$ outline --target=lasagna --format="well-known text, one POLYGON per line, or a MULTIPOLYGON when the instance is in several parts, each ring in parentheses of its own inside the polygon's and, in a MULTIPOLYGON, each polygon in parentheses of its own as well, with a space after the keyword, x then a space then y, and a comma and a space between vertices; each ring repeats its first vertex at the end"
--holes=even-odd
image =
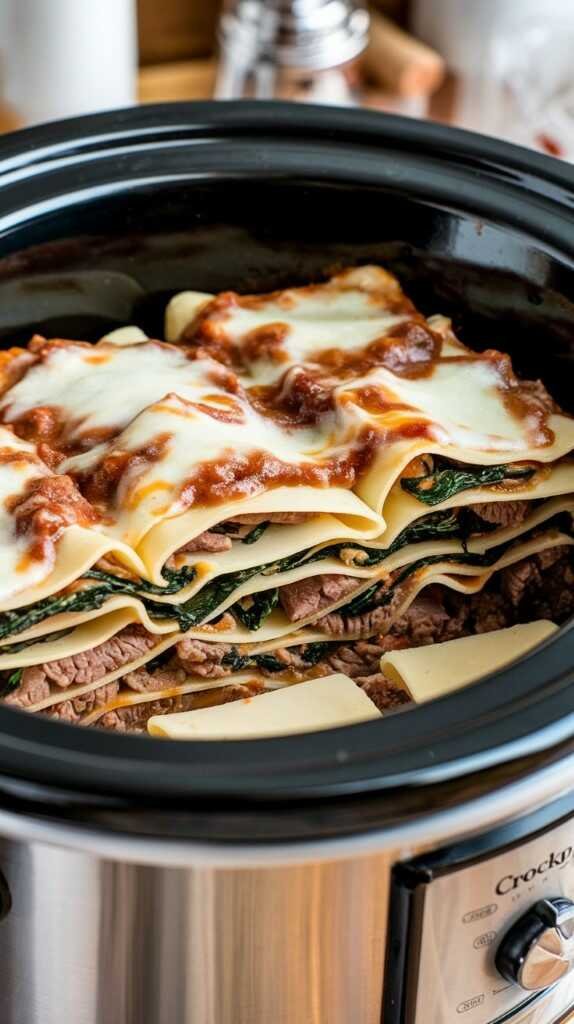
POLYGON ((444 316, 423 317, 390 274, 375 265, 345 270, 322 283, 260 295, 181 293, 166 308, 166 341, 148 339, 139 328, 123 328, 94 344, 35 336, 26 348, 0 352, 0 687, 5 704, 66 722, 130 732, 145 732, 149 718, 197 710, 336 674, 351 678, 382 714, 401 708, 413 697, 383 665, 390 653, 544 620, 559 624, 573 611, 572 514, 574 507, 574 420, 557 407, 541 383, 518 379, 506 354, 467 349, 444 316))

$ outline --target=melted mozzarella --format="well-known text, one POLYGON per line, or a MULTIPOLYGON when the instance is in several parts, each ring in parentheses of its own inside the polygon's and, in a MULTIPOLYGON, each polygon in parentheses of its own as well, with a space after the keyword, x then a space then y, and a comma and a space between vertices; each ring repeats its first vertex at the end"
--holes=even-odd
POLYGON ((316 354, 332 349, 347 351, 360 350, 377 339, 388 335, 391 329, 406 318, 402 315, 395 315, 374 302, 370 295, 361 291, 316 290, 308 293, 303 290, 286 292, 283 299, 264 301, 255 308, 237 306, 222 316, 222 325, 228 339, 240 349, 248 334, 272 324, 286 325, 287 333, 280 347, 285 357, 284 361, 258 360, 252 369, 259 383, 268 383, 281 375, 288 365, 306 362, 316 354))
MULTIPOLYGON (((443 342, 441 357, 420 377, 399 376, 381 366, 337 386, 316 363, 311 372, 324 390, 332 389, 335 407, 321 415, 313 426, 297 427, 261 414, 249 401, 250 389, 290 369, 290 375, 280 386, 297 400, 296 367, 329 349, 356 351, 385 334, 400 321, 414 315, 397 282, 379 268, 362 268, 341 274, 324 285, 236 300, 215 302, 204 311, 212 335, 242 349, 244 369, 236 375, 211 359, 189 359, 183 349, 144 340, 137 328, 113 333, 93 348, 72 342, 48 347, 20 381, 3 396, 0 411, 9 422, 39 406, 57 407, 66 445, 102 430, 102 443, 61 463, 56 472, 89 475, 109 456, 141 453, 126 469, 104 524, 94 527, 132 545, 138 544, 149 529, 185 511, 194 501, 180 491, 200 475, 205 463, 221 462, 217 493, 195 501, 211 507, 240 499, 237 491, 225 494, 225 473, 234 482, 229 463, 259 451, 288 464, 322 463, 333 455, 345 455, 366 427, 381 432, 382 443, 354 490, 381 515, 385 496, 407 462, 426 450, 477 464, 526 459, 552 460, 565 454, 574 444, 574 420, 559 416, 550 417, 549 426, 556 431, 556 444, 537 448, 528 435, 530 424, 507 408, 497 365, 487 358, 472 355, 456 340, 446 318, 433 318, 430 325, 443 342), (278 332, 279 360, 246 342, 252 331, 281 323, 287 328, 284 337, 278 332), (383 401, 362 404, 364 388, 372 389, 383 401), (149 446, 164 439, 156 458, 149 446), (232 411, 231 422, 221 418, 232 411)), ((171 311, 182 324, 185 310, 196 315, 209 296, 187 293, 172 300, 171 311)))
MULTIPOLYGON (((196 397, 198 381, 206 381, 210 369, 220 373, 222 367, 208 361, 189 361, 183 352, 169 346, 132 340, 131 344, 118 345, 112 341, 103 341, 91 348, 71 344, 49 350, 43 362, 35 366, 5 395, 0 407, 6 421, 11 422, 38 405, 58 407, 67 425, 65 433, 66 440, 73 443, 86 433, 102 429, 122 428, 149 405, 172 391, 192 400, 196 397)), ((211 391, 219 390, 210 384, 211 391)))
POLYGON ((48 471, 39 460, 30 462, 29 456, 34 457, 35 449, 32 445, 15 437, 10 431, 0 427, 0 600, 4 600, 16 593, 43 580, 52 569, 52 561, 47 554, 45 558, 31 558, 28 553, 32 538, 28 536, 19 536, 16 531, 16 522, 10 510, 12 503, 25 496, 27 487, 32 480, 48 475, 48 471), (2 451, 14 454, 22 453, 23 458, 12 461, 3 461, 1 457, 2 451))
MULTIPOLYGON (((246 457, 261 449, 283 462, 294 463, 312 462, 324 458, 332 436, 331 424, 288 432, 258 415, 245 400, 235 399, 234 406, 241 417, 240 422, 225 422, 203 411, 199 404, 218 410, 217 396, 226 394, 213 387, 197 387, 193 391, 194 405, 190 401, 192 393, 188 391, 186 402, 174 394, 147 408, 129 424, 113 442, 102 444, 84 453, 66 460, 59 467, 60 472, 78 474, 92 473, 104 457, 120 452, 138 452, 163 435, 168 435, 163 456, 156 461, 138 461, 123 475, 118 492, 116 509, 110 510, 113 523, 103 529, 130 544, 137 544, 149 527, 160 518, 171 517, 183 511, 190 503, 181 500, 181 488, 203 464, 216 460, 246 457)), ((225 466, 220 475, 221 502, 227 497, 221 484, 224 480, 225 466)))
POLYGON ((380 422, 389 426, 413 419, 426 421, 433 426, 434 439, 440 443, 455 445, 465 449, 512 452, 528 449, 531 443, 527 431, 528 423, 512 415, 506 408, 500 388, 500 378, 490 362, 464 359, 436 363, 431 377, 402 378, 381 367, 374 369, 362 378, 340 388, 339 394, 373 386, 388 403, 401 403, 411 408, 403 411, 384 413, 380 418, 380 422))

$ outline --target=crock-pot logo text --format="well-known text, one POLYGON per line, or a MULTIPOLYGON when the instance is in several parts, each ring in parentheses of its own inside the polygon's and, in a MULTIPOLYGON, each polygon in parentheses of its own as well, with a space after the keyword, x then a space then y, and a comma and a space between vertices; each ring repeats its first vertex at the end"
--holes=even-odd
POLYGON ((509 874, 502 877, 496 885, 495 890, 498 895, 505 895, 519 888, 521 885, 530 883, 540 876, 544 875, 550 870, 554 868, 560 868, 572 859, 574 853, 574 849, 571 845, 561 850, 550 853, 546 858, 537 865, 529 868, 522 873, 517 875, 509 874))

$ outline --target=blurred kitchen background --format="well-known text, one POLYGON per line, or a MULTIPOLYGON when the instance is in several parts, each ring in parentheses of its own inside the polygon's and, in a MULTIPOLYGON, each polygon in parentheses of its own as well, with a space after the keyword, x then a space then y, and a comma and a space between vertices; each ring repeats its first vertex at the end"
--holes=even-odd
POLYGON ((358 0, 167 0, 0 0, 0 131, 62 117, 140 102, 235 97, 280 98, 370 107, 418 117, 428 117, 510 139, 565 159, 574 159, 574 0, 447 0, 375 0, 367 6, 358 0))

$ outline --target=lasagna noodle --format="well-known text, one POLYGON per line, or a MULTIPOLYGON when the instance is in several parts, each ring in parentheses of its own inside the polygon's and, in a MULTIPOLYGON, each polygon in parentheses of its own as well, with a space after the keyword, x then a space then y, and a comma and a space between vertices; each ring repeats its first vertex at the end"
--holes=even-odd
POLYGON ((430 507, 405 491, 397 481, 393 486, 385 504, 386 527, 381 537, 376 542, 388 547, 404 529, 431 512, 439 512, 453 508, 464 508, 475 504, 495 502, 524 501, 543 501, 560 496, 572 495, 574 491, 574 462, 567 459, 544 469, 543 473, 536 473, 533 481, 517 482, 510 486, 506 483, 488 487, 482 487, 462 491, 444 501, 430 507))
MULTIPOLYGON (((461 592, 473 593, 481 589, 495 572, 540 551, 559 546, 571 546, 574 542, 570 536, 557 530, 550 530, 528 540, 512 545, 496 562, 487 567, 452 562, 448 560, 420 567, 409 576, 401 588, 405 600, 393 602, 393 620, 401 616, 420 590, 431 583, 442 583, 461 592)), ((186 635, 198 639, 210 639, 232 643, 248 643, 253 634, 244 626, 238 623, 228 628, 224 618, 221 622, 209 623, 188 630, 186 635)), ((257 639, 262 642, 269 639, 287 636, 295 628, 299 629, 314 623, 318 616, 314 615, 301 619, 295 624, 280 610, 274 609, 257 632, 257 639)), ((354 591, 320 611, 320 617, 338 610, 369 588, 380 578, 383 582, 388 574, 388 569, 360 583, 354 591)), ((341 634, 352 638, 358 635, 348 632, 341 634)))
POLYGON ((124 545, 113 543, 93 530, 75 524, 66 528, 56 545, 55 565, 48 575, 41 581, 0 602, 0 617, 2 612, 26 607, 57 593, 78 579, 102 558, 112 556, 125 568, 137 576, 145 576, 145 566, 138 556, 124 545))
MULTIPOLYGON (((355 491, 376 514, 382 514, 391 488, 407 464, 420 454, 429 453, 480 466, 525 462, 550 463, 571 450, 574 440, 574 421, 557 413, 547 413, 544 437, 533 433, 532 418, 507 402, 508 381, 502 365, 487 354, 472 353, 453 338, 436 334, 434 340, 441 348, 421 372, 406 373, 375 364, 364 370, 339 373, 331 366, 329 353, 338 352, 343 361, 385 341, 409 358, 411 342, 392 332, 409 326, 423 332, 425 322, 404 297, 396 281, 379 268, 363 268, 338 275, 324 285, 255 297, 218 298, 203 308, 184 347, 142 341, 121 346, 104 339, 95 349, 73 343, 50 346, 4 396, 0 408, 5 421, 15 422, 41 402, 60 410, 66 444, 78 444, 92 431, 106 434, 101 444, 66 458, 58 469, 90 480, 105 460, 158 448, 153 458, 140 458, 125 472, 100 530, 139 551, 150 531, 167 524, 158 552, 150 537, 157 581, 157 564, 178 546, 168 538, 172 530, 182 537, 181 519, 196 472, 212 460, 248 460, 255 451, 303 473, 362 446, 365 430, 378 439, 377 454, 355 484, 355 491), (272 415, 263 415, 251 389, 265 387, 299 367, 306 373, 313 367, 314 379, 331 392, 332 408, 311 422, 287 426, 272 415), (204 345, 215 337, 235 351, 241 363, 232 371, 210 357, 204 345), (253 343, 253 332, 279 327, 279 354, 253 343), (374 410, 364 398, 367 391, 378 395, 374 410), (190 360, 188 348, 201 356, 190 360)), ((217 501, 214 486, 212 499, 222 512, 227 503, 221 490, 217 501)), ((248 485, 266 493, 270 485, 254 479, 248 485)), ((190 517, 184 542, 197 534, 190 517)), ((336 503, 321 511, 340 514, 336 503)))
MULTIPOLYGON (((482 552, 516 538, 562 514, 574 515, 574 497, 568 495, 547 500, 533 506, 524 519, 517 524, 495 527, 489 530, 486 521, 484 525, 484 531, 459 539, 447 537, 455 546, 454 550, 482 552)), ((409 527, 416 526, 417 518, 405 520, 400 531, 393 530, 374 539, 357 544, 349 543, 347 548, 374 552, 392 552, 401 539, 403 532, 408 536, 410 532, 409 527)), ((428 540, 409 544, 414 561, 420 544, 432 542, 432 537, 428 540)), ((324 548, 329 551, 331 544, 319 545, 309 553, 314 558, 324 548)), ((432 510, 432 513, 455 509, 460 506, 447 505, 432 510)), ((370 569, 374 575, 385 563, 381 561, 370 569)), ((320 561, 316 561, 310 565, 318 566, 317 572, 322 572, 320 561)), ((436 531, 437 538, 441 539, 441 530, 437 524, 436 531)), ((418 520, 418 526, 422 528, 424 516, 418 520)), ((337 542, 347 544, 346 540, 337 542)))
POLYGON ((392 683, 405 689, 412 700, 419 703, 437 698, 467 685, 486 675, 494 672, 530 651, 557 630, 557 625, 547 620, 538 620, 532 622, 423 647, 392 651, 384 654, 381 659, 381 670, 392 683))
MULTIPOLYGON (((224 521, 245 514, 271 514, 277 512, 312 513, 318 518, 303 524, 276 527, 272 534, 275 553, 274 558, 283 557, 317 544, 324 530, 323 539, 334 539, 336 535, 351 539, 376 537, 383 530, 383 521, 351 491, 339 487, 321 488, 300 486, 296 487, 278 487, 243 501, 227 502, 217 507, 193 508, 174 518, 158 524, 150 530, 139 545, 138 553, 146 567, 147 576, 158 585, 164 581, 161 572, 167 558, 195 537, 224 521), (328 521, 319 516, 331 517, 328 521)), ((257 563, 256 553, 267 548, 267 540, 265 534, 251 552, 251 545, 238 545, 239 552, 218 559, 201 552, 189 559, 189 564, 204 564, 208 562, 222 567, 220 571, 235 571, 257 563)))
POLYGON ((57 478, 37 455, 35 446, 18 438, 4 427, 0 427, 0 610, 27 605, 64 587, 105 554, 112 553, 134 572, 144 571, 144 564, 131 549, 100 536, 94 529, 73 521, 73 510, 66 495, 59 499, 64 506, 62 521, 59 527, 49 498, 40 495, 32 512, 30 524, 21 529, 18 518, 19 508, 27 502, 36 487, 49 486, 51 481, 57 478), (42 517, 37 526, 35 516, 42 517))
POLYGON ((212 294, 188 290, 177 294, 169 301, 165 313, 165 337, 168 342, 178 342, 186 329, 192 322, 198 314, 216 296, 212 294))
MULTIPOLYGON (((356 492, 371 508, 382 516, 386 528, 389 515, 387 504, 393 493, 393 487, 400 487, 400 478, 407 466, 416 459, 427 455, 438 456, 470 466, 525 465, 536 462, 546 466, 568 455, 574 448, 574 421, 560 416, 560 423, 552 424, 559 429, 556 440, 546 448, 524 448, 519 455, 508 450, 506 452, 465 448, 421 441, 400 442, 391 449, 380 448, 369 469, 355 487, 356 492)), ((506 492, 500 487, 497 491, 496 484, 493 488, 484 487, 465 491, 455 497, 463 501, 505 500, 501 496, 506 492)), ((506 491, 508 498, 514 498, 522 490, 523 495, 529 490, 527 486, 508 487, 506 491)), ((429 507, 419 502, 423 513, 429 507)), ((433 508, 449 507, 444 503, 433 508)), ((458 504, 457 499, 452 499, 452 504, 458 504)), ((530 497, 535 488, 530 487, 530 497)), ((485 419, 489 415, 485 409, 485 419)))
MULTIPOLYGON (((207 625, 241 599, 314 576, 326 574, 341 575, 369 581, 426 558, 442 555, 481 555, 495 547, 515 541, 526 531, 543 525, 547 520, 564 512, 572 514, 574 510, 574 500, 567 498, 548 501, 533 511, 524 523, 492 531, 465 541, 455 538, 428 540, 405 545, 389 552, 388 556, 370 566, 361 565, 360 560, 350 564, 330 554, 321 559, 321 548, 310 550, 310 557, 315 560, 295 566, 285 571, 272 571, 272 546, 265 548, 271 567, 250 577, 228 592, 223 587, 221 599, 205 603, 206 610, 197 626, 207 625)), ((0 660, 3 647, 42 637, 50 633, 77 628, 82 623, 122 608, 132 609, 133 621, 138 621, 151 632, 171 632, 178 628, 177 605, 194 597, 199 609, 202 601, 202 591, 192 585, 169 597, 150 596, 153 605, 165 605, 166 618, 160 619, 146 608, 144 597, 116 594, 107 598, 98 608, 52 615, 27 629, 6 637, 0 641, 0 660), (173 617, 168 613, 173 606, 173 617)), ((217 576, 208 576, 203 580, 217 587, 217 576)), ((368 550, 375 545, 367 542, 363 546, 368 550)), ((252 639, 257 636, 258 630, 249 633, 252 639)), ((90 586, 97 590, 98 583, 94 580, 90 586)), ((344 541, 348 553, 353 548, 344 541)))
MULTIPOLYGON (((573 449, 574 425, 568 417, 550 414, 548 425, 555 435, 553 443, 535 443, 530 436, 531 421, 506 405, 505 394, 509 387, 505 369, 487 354, 479 355, 464 347, 444 325, 444 317, 429 323, 441 347, 438 356, 422 374, 393 372, 382 365, 372 365, 362 376, 352 371, 333 385, 337 406, 358 404, 364 418, 379 429, 384 439, 380 456, 356 488, 371 507, 381 511, 389 486, 409 461, 426 450, 467 463, 490 465, 535 459, 550 462, 573 449), (360 392, 376 392, 379 413, 364 405, 360 392), (426 438, 400 439, 417 424, 426 429, 426 438)), ((197 306, 191 304, 186 322, 184 297, 178 297, 178 330, 170 316, 171 330, 200 345, 208 345, 214 336, 245 364, 255 383, 267 383, 291 367, 306 365, 323 368, 324 378, 339 365, 332 352, 343 358, 363 352, 385 339, 392 340, 395 329, 411 326, 422 331, 423 320, 404 297, 395 279, 378 267, 364 267, 339 274, 322 285, 257 296, 215 298, 197 318, 197 306), (253 333, 279 330, 278 355, 270 356, 265 347, 253 357, 253 333)), ((409 342, 404 343, 402 354, 405 359, 409 342)))
POLYGON ((322 730, 380 718, 380 713, 368 696, 345 675, 339 673, 299 684, 297 694, 290 690, 262 695, 265 699, 256 702, 240 701, 214 708, 208 708, 151 719, 147 728, 152 735, 175 739, 240 739, 282 735, 322 730))
MULTIPOLYGON (((418 594, 431 584, 439 584, 462 593, 471 594, 479 592, 496 572, 534 554, 559 546, 573 544, 572 540, 557 531, 550 531, 511 548, 487 569, 475 566, 453 566, 447 562, 424 566, 401 584, 384 632, 406 612, 418 594)), ((321 629, 320 624, 304 620, 296 625, 283 618, 279 621, 267 622, 257 633, 257 642, 249 643, 250 634, 242 626, 232 630, 190 630, 185 637, 242 645, 241 650, 254 654, 271 652, 276 648, 335 639, 338 643, 365 637, 349 630, 334 637, 321 629)), ((67 638, 41 644, 14 655, 0 658, 0 668, 7 669, 51 661, 79 651, 92 649, 135 620, 124 610, 83 626, 71 643, 67 638)), ((88 693, 144 665, 176 644, 183 636, 178 632, 158 637, 158 643, 131 663, 124 665, 94 682, 57 691, 37 705, 31 705, 29 711, 39 711, 63 701, 88 693)), ((168 694, 158 689, 137 696, 138 701, 159 700, 172 693, 168 694)), ((342 606, 348 600, 348 596, 321 612, 322 616, 342 606)), ((231 685, 229 676, 217 681, 220 686, 231 685)), ((192 683, 203 683, 192 679, 192 683)))
MULTIPOLYGON (((572 509, 573 464, 563 458, 574 446, 574 420, 553 411, 544 411, 543 429, 527 388, 519 402, 508 400, 515 384, 502 357, 471 352, 457 340, 444 319, 427 324, 402 293, 396 280, 377 267, 341 273, 326 284, 255 297, 190 295, 175 297, 168 310, 169 338, 184 336, 179 346, 150 341, 135 327, 112 333, 95 346, 60 341, 36 348, 32 364, 0 400, 0 417, 14 426, 39 407, 57 410, 62 461, 55 472, 73 474, 99 510, 100 518, 91 527, 69 525, 57 542, 53 567, 14 589, 15 570, 10 565, 1 613, 29 607, 68 588, 103 556, 111 554, 135 576, 166 593, 114 594, 83 611, 58 613, 0 641, 1 669, 43 663, 103 643, 112 622, 141 625, 168 649, 181 635, 251 645, 303 642, 292 638, 314 634, 327 639, 317 619, 344 607, 390 573, 412 566, 415 570, 398 585, 389 622, 401 615, 421 589, 434 581, 472 594, 497 570, 547 546, 572 543, 570 537, 551 527, 518 543, 519 536, 572 509), (295 623, 276 607, 256 631, 219 617, 237 601, 323 573, 355 577, 359 585, 348 595, 295 623), (428 454, 468 466, 533 466, 534 476, 465 490, 431 507, 404 490, 400 477, 413 460, 428 454), (466 541, 446 536, 390 548, 404 530, 428 514, 485 502, 525 500, 536 502, 520 526, 495 529, 466 541), (279 512, 308 513, 313 519, 288 526, 270 525, 253 545, 234 541, 228 551, 177 553, 196 537, 227 520, 246 514, 269 515, 279 512), (330 396, 324 411, 292 421, 261 403, 280 381, 285 396, 302 375, 330 396), (306 484, 303 470, 322 470, 330 461, 356 455, 367 436, 377 439, 351 487, 333 485, 328 475, 306 484), (299 482, 287 487, 272 476, 249 478, 253 452, 302 474, 299 482), (329 547, 335 542, 385 553, 380 562, 369 566, 337 557, 329 547), (166 562, 173 557, 194 576, 172 594, 168 586, 166 562), (94 486, 101 466, 122 465, 113 489, 94 486), (514 541, 491 565, 470 565, 468 559, 514 541), (271 572, 273 564, 306 551, 313 560, 271 572), (200 617, 190 630, 183 626, 187 602, 197 600, 200 617), (236 588, 215 586, 219 578, 247 572, 236 588), (217 361, 217 345, 229 355, 230 367, 217 361), (236 462, 247 471, 245 481, 234 475, 236 462), (194 480, 208 470, 203 492, 194 480)), ((8 441, 35 457, 36 449, 0 426, 8 441)), ((97 580, 82 580, 81 587, 97 589, 97 580)))
POLYGON ((269 692, 285 688, 288 684, 267 679, 252 672, 250 673, 237 673, 224 679, 211 680, 197 678, 179 686, 175 686, 169 689, 143 693, 131 692, 124 692, 84 716, 81 721, 81 725, 88 726, 96 724, 107 713, 140 704, 148 704, 158 700, 163 701, 168 700, 172 697, 178 697, 193 694, 206 695, 211 692, 216 693, 228 687, 248 686, 256 682, 258 687, 269 692))

